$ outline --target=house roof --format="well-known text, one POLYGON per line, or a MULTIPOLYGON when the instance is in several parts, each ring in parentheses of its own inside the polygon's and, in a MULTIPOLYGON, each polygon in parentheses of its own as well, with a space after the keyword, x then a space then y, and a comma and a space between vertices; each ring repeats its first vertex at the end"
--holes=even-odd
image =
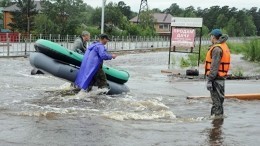
MULTIPOLYGON (((154 17, 156 23, 171 23, 171 20, 173 16, 171 14, 163 13, 153 13, 153 17, 154 17)), ((129 21, 133 22, 137 22, 137 17, 139 16, 137 16, 133 18, 129 21)))
MULTIPOLYGON (((17 4, 14 4, 8 7, 5 7, 2 11, 8 12, 12 12, 20 9, 17 7, 17 4)), ((42 2, 40 1, 34 1, 34 4, 36 4, 36 10, 41 10, 42 8, 40 3, 42 2)))

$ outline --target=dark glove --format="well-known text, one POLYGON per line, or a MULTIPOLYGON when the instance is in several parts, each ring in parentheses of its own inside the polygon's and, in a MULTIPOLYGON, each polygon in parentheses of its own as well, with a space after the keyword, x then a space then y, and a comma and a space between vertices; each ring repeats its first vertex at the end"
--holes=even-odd
POLYGON ((213 89, 212 81, 208 81, 206 87, 207 85, 207 90, 212 91, 213 89))

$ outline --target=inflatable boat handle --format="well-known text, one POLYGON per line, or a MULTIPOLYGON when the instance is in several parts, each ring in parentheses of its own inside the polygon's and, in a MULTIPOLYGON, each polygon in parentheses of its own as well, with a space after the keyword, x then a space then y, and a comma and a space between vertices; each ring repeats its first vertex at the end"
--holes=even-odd
POLYGON ((70 55, 72 55, 76 58, 80 59, 80 58, 74 55, 73 52, 68 49, 66 50, 68 51, 70 55))

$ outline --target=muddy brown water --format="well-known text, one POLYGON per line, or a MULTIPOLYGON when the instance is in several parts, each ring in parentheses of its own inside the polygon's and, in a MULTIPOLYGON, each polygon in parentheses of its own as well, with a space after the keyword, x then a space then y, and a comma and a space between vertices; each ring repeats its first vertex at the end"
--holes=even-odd
MULTIPOLYGON (((242 101, 234 99, 226 99, 224 103, 225 115, 224 120, 214 120, 209 117, 211 105, 211 99, 188 100, 185 98, 189 95, 210 95, 205 87, 205 81, 195 81, 191 80, 181 81, 165 74, 160 73, 162 69, 167 69, 168 52, 154 52, 156 53, 133 54, 120 56, 106 64, 121 69, 127 70, 131 75, 130 79, 127 83, 131 91, 130 93, 114 96, 98 95, 94 92, 86 94, 82 93, 74 95, 70 91, 69 83, 65 81, 49 75, 40 75, 30 76, 31 67, 27 58, 0 59, 0 145, 24 145, 28 146, 41 145, 56 145, 123 146, 145 145, 154 146, 191 145, 259 145, 260 127, 260 118, 259 101, 242 101)), ((260 80, 240 80, 238 81, 226 81, 226 93, 260 93, 260 80)), ((245 62, 240 63, 239 54, 236 61, 246 70, 248 74, 253 74, 257 73, 259 66, 245 62), (254 67, 250 70, 250 65, 254 67)))

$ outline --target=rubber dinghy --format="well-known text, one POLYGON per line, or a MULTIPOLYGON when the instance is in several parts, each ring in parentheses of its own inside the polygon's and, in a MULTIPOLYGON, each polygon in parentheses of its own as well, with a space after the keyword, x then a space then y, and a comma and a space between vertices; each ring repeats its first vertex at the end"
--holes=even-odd
MULTIPOLYGON (((30 63, 32 66, 44 72, 46 72, 55 76, 66 80, 72 82, 74 82, 76 78, 79 68, 77 67, 66 64, 63 63, 58 60, 56 60, 42 53, 36 52, 32 53, 30 53, 30 58, 29 56, 30 63)), ((129 88, 124 84, 114 83, 116 82, 110 81, 108 79, 108 82, 110 89, 107 94, 111 95, 112 94, 120 94, 124 93, 129 92, 129 88)))
MULTIPOLYGON (((80 66, 83 59, 83 55, 68 49, 64 47, 59 44, 46 40, 42 39, 40 39, 36 41, 34 46, 37 52, 40 52, 50 57, 63 62, 77 66, 80 66)), ((121 70, 114 69, 114 68, 103 65, 103 69, 106 75, 108 80, 121 84, 123 84, 127 82, 130 76, 128 72, 121 70)))

